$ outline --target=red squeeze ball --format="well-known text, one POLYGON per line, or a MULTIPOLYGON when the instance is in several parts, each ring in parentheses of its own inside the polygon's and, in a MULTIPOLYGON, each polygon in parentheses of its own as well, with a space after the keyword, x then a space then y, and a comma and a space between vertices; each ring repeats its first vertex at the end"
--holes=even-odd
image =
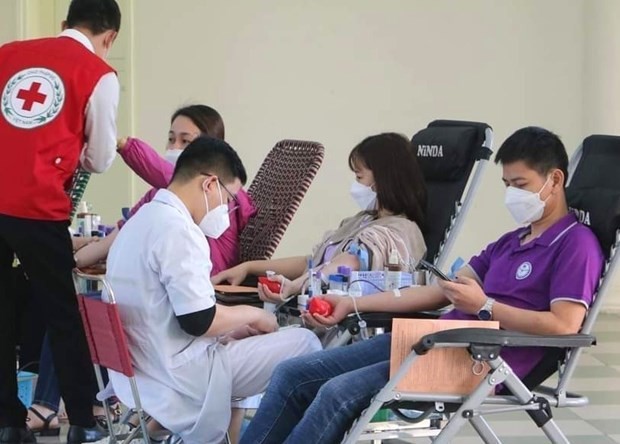
POLYGON ((271 292, 276 293, 280 293, 281 289, 281 283, 277 281, 272 281, 268 279, 268 277, 263 276, 259 276, 258 279, 259 283, 260 283, 267 287, 271 292))
POLYGON ((312 297, 309 302, 308 311, 312 314, 317 314, 324 317, 328 316, 333 313, 333 308, 331 304, 326 300, 315 297, 312 297))

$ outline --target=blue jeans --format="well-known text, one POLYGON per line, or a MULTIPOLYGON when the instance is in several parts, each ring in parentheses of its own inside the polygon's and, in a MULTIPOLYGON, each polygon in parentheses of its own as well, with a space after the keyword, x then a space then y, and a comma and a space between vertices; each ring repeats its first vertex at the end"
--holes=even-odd
POLYGON ((37 381, 33 403, 39 405, 43 406, 52 410, 58 413, 61 395, 57 378, 52 358, 52 353, 47 332, 44 337, 41 352, 39 366, 39 373, 37 381))
POLYGON ((383 334, 366 341, 359 342, 352 345, 318 352, 285 361, 276 368, 257 412, 241 439, 240 444, 275 443, 338 443, 353 422, 369 404, 372 398, 388 382, 391 335, 383 334))
MULTIPOLYGON (((44 337, 41 352, 39 366, 39 373, 36 386, 33 403, 39 405, 44 406, 58 413, 61 395, 59 385, 54 365, 48 334, 46 333, 44 337)), ((105 368, 101 368, 102 372, 102 377, 104 385, 108 382, 107 372, 105 368)), ((101 403, 95 399, 92 405, 101 405, 101 403)))

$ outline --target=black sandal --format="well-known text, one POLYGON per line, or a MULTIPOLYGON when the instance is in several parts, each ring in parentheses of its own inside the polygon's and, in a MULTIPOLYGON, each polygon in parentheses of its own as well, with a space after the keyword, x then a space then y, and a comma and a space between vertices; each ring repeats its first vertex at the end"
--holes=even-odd
MULTIPOLYGON (((57 413, 51 413, 49 416, 45 417, 34 407, 29 407, 28 411, 30 411, 38 418, 43 422, 42 426, 38 428, 29 427, 32 432, 41 436, 58 436, 60 433, 60 425, 57 427, 51 427, 51 423, 53 419, 57 417, 57 413)), ((27 417, 27 421, 31 420, 27 417)))

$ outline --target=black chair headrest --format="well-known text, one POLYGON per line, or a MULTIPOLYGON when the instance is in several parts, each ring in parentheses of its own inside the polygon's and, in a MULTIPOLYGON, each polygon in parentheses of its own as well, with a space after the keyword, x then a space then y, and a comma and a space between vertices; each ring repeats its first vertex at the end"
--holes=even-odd
POLYGON ((580 159, 567 188, 567 198, 569 206, 577 212, 580 221, 589 226, 597 237, 605 254, 609 255, 610 247, 614 244, 616 232, 620 227, 620 175, 617 170, 620 163, 620 136, 611 136, 593 135, 584 140, 580 159))
POLYGON ((426 226, 423 234, 427 248, 426 258, 430 261, 435 261, 450 224, 458 203, 462 202, 463 194, 476 161, 490 158, 491 150, 484 145, 491 145, 491 140, 485 142, 490 126, 484 123, 446 120, 436 120, 413 136, 412 143, 422 170, 427 188, 426 226))
POLYGON ((445 182, 458 181, 469 175, 474 161, 480 158, 487 125, 474 122, 448 121, 439 120, 431 123, 428 127, 417 132, 412 138, 412 144, 415 151, 426 181, 445 182))

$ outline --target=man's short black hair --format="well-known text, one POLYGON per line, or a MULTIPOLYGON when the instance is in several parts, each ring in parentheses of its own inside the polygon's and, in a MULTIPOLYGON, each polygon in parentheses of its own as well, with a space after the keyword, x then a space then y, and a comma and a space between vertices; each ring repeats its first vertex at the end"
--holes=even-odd
POLYGON ((243 185, 247 180, 247 174, 242 162, 235 150, 226 142, 222 140, 204 136, 200 136, 192 141, 183 151, 177 160, 173 176, 172 181, 184 183, 189 181, 200 175, 207 174, 211 174, 217 176, 222 182, 227 184, 239 179, 243 185))
POLYGON ((565 148, 559 137, 551 131, 538 127, 526 127, 518 130, 505 140, 497 152, 495 158, 495 164, 500 163, 504 165, 520 161, 522 161, 530 168, 536 171, 541 175, 545 175, 553 169, 560 169, 564 175, 564 183, 566 184, 568 180, 568 156, 565 148))
POLYGON ((98 35, 106 31, 111 30, 119 32, 121 23, 121 12, 116 0, 72 0, 67 14, 66 23, 68 28, 83 27, 91 31, 94 35, 98 35))

